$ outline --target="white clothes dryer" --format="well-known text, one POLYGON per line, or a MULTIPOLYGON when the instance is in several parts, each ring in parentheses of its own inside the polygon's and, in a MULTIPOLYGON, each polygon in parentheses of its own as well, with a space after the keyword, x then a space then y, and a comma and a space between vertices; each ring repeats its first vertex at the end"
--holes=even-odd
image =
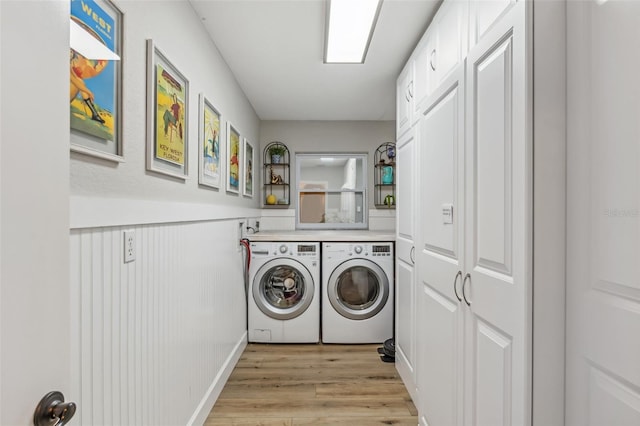
POLYGON ((394 251, 392 242, 367 243, 322 243, 322 274, 323 278, 322 295, 322 341, 326 343, 381 343, 393 337, 394 305, 394 251))
POLYGON ((248 342, 291 343, 319 343, 320 324, 320 243, 282 242, 251 242, 250 286, 248 297, 248 342))

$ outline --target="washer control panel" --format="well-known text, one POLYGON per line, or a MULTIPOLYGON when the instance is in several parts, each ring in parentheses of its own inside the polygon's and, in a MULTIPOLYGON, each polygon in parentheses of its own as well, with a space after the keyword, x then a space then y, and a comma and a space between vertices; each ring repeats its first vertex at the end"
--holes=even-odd
POLYGON ((259 250, 257 254, 263 255, 269 257, 277 257, 281 256, 290 257, 319 258, 320 252, 319 243, 296 243, 292 242, 282 243, 275 243, 266 243, 256 244, 256 248, 252 243, 252 250, 258 249, 259 250))

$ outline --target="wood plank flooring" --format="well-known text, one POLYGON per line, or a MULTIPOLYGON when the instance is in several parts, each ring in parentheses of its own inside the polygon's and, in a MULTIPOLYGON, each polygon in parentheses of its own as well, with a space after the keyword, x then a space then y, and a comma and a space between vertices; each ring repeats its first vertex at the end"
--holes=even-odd
POLYGON ((418 424, 417 411, 392 363, 382 363, 376 350, 380 345, 345 345, 311 344, 305 345, 283 344, 249 344, 244 352, 207 419, 204 426, 225 425, 253 425, 276 426, 319 425, 389 425, 414 426, 418 424))

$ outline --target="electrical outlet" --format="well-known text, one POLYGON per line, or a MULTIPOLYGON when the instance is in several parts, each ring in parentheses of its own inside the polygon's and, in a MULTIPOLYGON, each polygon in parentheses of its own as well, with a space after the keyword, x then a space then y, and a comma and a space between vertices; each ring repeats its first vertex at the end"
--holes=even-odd
POLYGON ((135 230, 124 231, 124 263, 128 263, 135 260, 135 248, 136 250, 135 241, 135 230))

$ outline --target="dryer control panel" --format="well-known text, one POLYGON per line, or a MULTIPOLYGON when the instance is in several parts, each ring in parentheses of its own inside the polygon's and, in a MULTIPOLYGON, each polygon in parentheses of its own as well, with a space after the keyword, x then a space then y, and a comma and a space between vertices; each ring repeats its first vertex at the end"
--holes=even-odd
POLYGON ((333 258, 364 257, 393 257, 393 243, 326 243, 324 246, 325 257, 333 258))
POLYGON ((373 256, 392 256, 392 252, 391 247, 390 245, 372 245, 371 250, 372 257, 373 256))

